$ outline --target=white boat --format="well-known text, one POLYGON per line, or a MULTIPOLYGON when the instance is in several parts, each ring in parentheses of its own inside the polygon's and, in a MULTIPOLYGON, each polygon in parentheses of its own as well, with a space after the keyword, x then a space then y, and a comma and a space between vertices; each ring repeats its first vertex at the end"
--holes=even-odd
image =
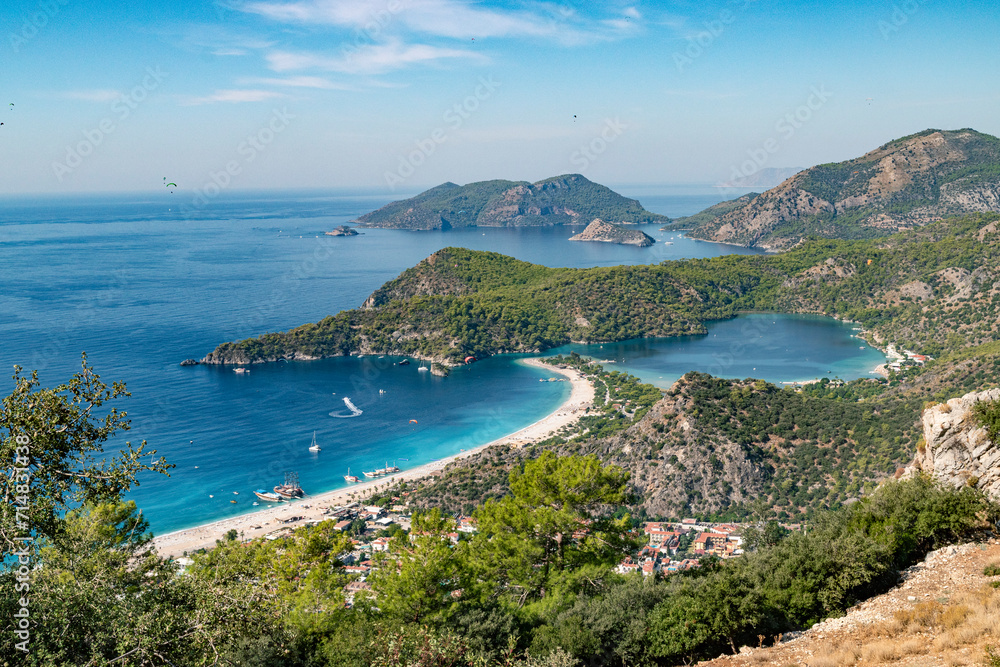
POLYGON ((242 367, 238 367, 238 368, 233 369, 235 374, 245 374, 250 373, 248 369, 242 367))
POLYGON ((315 430, 313 434, 312 442, 308 449, 313 452, 317 452, 321 451, 321 447, 317 444, 315 430))
POLYGON ((269 492, 263 489, 259 489, 254 491, 255 495, 262 500, 270 502, 282 502, 283 498, 272 492, 269 492))
POLYGON ((348 474, 344 476, 345 481, 349 482, 350 483, 355 483, 359 481, 358 477, 350 474, 350 470, 348 467, 348 474))
POLYGON ((429 368, 423 365, 423 364, 416 370, 421 371, 429 371, 429 368))

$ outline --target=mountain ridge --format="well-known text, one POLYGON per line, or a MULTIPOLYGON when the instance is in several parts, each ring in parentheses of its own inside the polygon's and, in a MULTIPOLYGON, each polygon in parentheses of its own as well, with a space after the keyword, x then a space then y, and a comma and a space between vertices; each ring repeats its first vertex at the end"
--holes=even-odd
POLYGON ((570 224, 584 224, 596 218, 625 224, 664 223, 670 221, 668 217, 646 211, 637 200, 627 198, 602 185, 593 182, 578 174, 566 174, 531 183, 524 181, 493 180, 470 183, 462 186, 449 182, 437 186, 408 199, 394 202, 359 217, 355 222, 363 227, 424 230, 484 226, 495 227, 570 224))
POLYGON ((695 215, 675 220, 670 227, 690 227, 689 237, 774 250, 788 249, 810 235, 832 238, 873 238, 917 227, 951 215, 1000 211, 1000 139, 967 128, 953 131, 932 129, 895 139, 859 157, 837 163, 821 164, 799 172, 779 185, 739 203, 725 202, 695 215))

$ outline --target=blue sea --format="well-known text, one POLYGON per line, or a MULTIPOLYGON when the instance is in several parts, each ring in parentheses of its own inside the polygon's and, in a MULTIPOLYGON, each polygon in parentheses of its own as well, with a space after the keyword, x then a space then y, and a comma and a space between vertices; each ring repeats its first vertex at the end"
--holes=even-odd
MULTIPOLYGON (((123 380, 133 396, 119 403, 132 421, 132 429, 108 447, 143 440, 177 466, 168 477, 146 474, 131 494, 158 535, 252 510, 253 490, 282 482, 285 471, 296 471, 305 491, 316 493, 344 486, 343 475, 394 463, 405 470, 512 433, 553 411, 565 398, 570 385, 537 381, 549 374, 517 363, 515 355, 490 358, 438 378, 389 356, 255 365, 247 375, 216 367, 179 367, 181 359, 200 358, 221 342, 282 330, 360 305, 380 285, 440 248, 454 246, 495 251, 549 266, 583 267, 654 263, 752 250, 692 240, 653 225, 642 228, 660 242, 648 248, 567 241, 580 228, 478 229, 427 232, 364 230, 356 237, 326 237, 322 233, 390 201, 386 196, 352 192, 226 193, 193 211, 181 191, 172 194, 0 199, 0 362, 10 371, 14 365, 38 370, 43 386, 57 385, 78 369, 82 351, 105 381, 123 380), (323 451, 308 452, 314 434, 323 451), (361 412, 355 416, 345 397, 361 412)), ((564 348, 584 352, 663 387, 691 369, 729 377, 760 377, 777 382, 827 377, 862 377, 885 358, 853 337, 852 326, 828 318, 768 315, 749 315, 710 325, 708 335, 564 348)), ((691 214, 735 194, 712 188, 666 187, 618 190, 639 199, 648 209, 674 217, 691 214)), ((0 391, 10 393, 11 381, 3 380, 0 391)))

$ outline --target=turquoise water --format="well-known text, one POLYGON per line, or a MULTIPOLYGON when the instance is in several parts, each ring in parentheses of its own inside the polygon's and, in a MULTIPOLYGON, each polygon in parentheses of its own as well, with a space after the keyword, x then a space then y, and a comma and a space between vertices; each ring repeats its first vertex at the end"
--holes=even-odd
MULTIPOLYGON (((78 369, 81 350, 105 380, 125 380, 133 396, 120 404, 133 421, 127 440, 144 440, 178 466, 169 478, 145 474, 132 494, 158 534, 251 510, 252 490, 280 483, 286 470, 296 471, 307 493, 343 487, 342 475, 401 459, 400 468, 413 467, 509 434, 551 412, 567 396, 568 383, 538 383, 546 373, 497 357, 458 369, 446 380, 417 370, 419 363, 399 367, 390 358, 342 359, 254 366, 246 376, 224 368, 178 366, 181 359, 203 356, 221 342, 286 329, 361 304, 373 290, 436 250, 449 245, 492 250, 546 265, 578 267, 642 263, 752 251, 691 240, 648 226, 644 230, 663 242, 649 248, 568 242, 573 228, 479 229, 439 232, 368 230, 353 238, 323 237, 322 232, 386 203, 385 197, 328 193, 243 194, 220 198, 194 215, 180 215, 176 196, 21 199, 0 200, 0 364, 38 370, 43 386, 58 384, 78 369), (346 419, 345 395, 363 412, 346 419), (322 452, 307 451, 314 430, 322 452)), ((737 344, 720 334, 734 323, 717 323, 708 337, 622 343, 613 349, 625 368, 661 385, 668 376, 698 367, 737 344)), ((792 359, 828 353, 836 341, 853 341, 842 324, 820 318, 806 334, 783 318, 768 316, 783 325, 772 332, 771 343, 794 339, 792 359)), ((690 214, 720 199, 717 192, 649 194, 649 209, 674 216, 690 214)), ((748 347, 733 354, 732 373, 779 379, 780 373, 744 371, 745 361, 762 369, 783 364, 782 350, 748 347)), ((870 353, 845 346, 837 375, 848 376, 848 367, 869 370, 870 353)), ((818 367, 797 369, 787 380, 822 372, 818 367)), ((9 393, 10 380, 3 381, 0 390, 9 393)), ((598 359, 612 355, 597 347, 598 359)))

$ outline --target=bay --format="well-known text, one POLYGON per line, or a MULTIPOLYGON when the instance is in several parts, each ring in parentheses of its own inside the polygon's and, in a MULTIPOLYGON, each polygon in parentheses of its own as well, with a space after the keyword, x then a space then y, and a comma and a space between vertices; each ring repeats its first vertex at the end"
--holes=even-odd
MULTIPOLYGON (((229 193, 183 214, 179 194, 4 199, 0 211, 0 364, 38 370, 43 386, 57 385, 78 369, 82 350, 104 380, 125 380, 133 396, 120 404, 132 420, 132 430, 109 444, 109 449, 144 439, 177 467, 170 478, 145 474, 132 494, 157 534, 252 511, 252 491, 282 482, 284 471, 296 471, 307 493, 343 487, 343 475, 394 462, 406 469, 512 433, 551 412, 569 392, 567 383, 541 383, 544 372, 514 363, 514 357, 495 357, 455 371, 448 379, 437 378, 390 358, 342 359, 254 366, 249 374, 238 375, 226 368, 178 366, 182 359, 202 356, 221 342, 285 329, 360 305, 377 287, 440 248, 452 245, 499 252, 544 265, 578 267, 657 263, 663 260, 755 251, 691 240, 651 225, 641 227, 661 242, 649 248, 568 242, 578 228, 503 229, 495 228, 426 232, 366 230, 356 237, 328 238, 323 233, 389 201, 384 195, 335 192, 229 193), (347 418, 346 396, 363 412, 347 418), (307 452, 314 430, 322 452, 307 452)), ((623 368, 657 381, 683 368, 705 370, 696 339, 618 343, 623 368)), ((722 198, 714 191, 671 189, 643 194, 650 209, 674 216, 690 214, 722 198)), ((822 320, 816 351, 848 336, 840 323, 822 320)), ((803 339, 801 332, 780 329, 774 336, 803 339)), ((748 348, 746 358, 764 353, 748 348)))

